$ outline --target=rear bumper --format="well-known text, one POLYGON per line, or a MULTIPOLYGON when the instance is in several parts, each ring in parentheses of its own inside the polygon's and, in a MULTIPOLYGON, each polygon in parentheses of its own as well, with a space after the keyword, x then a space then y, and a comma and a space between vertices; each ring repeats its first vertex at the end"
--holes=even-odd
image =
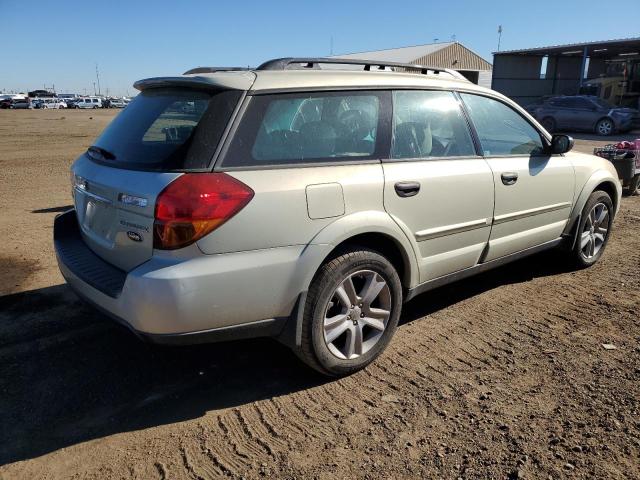
POLYGON ((196 343, 262 336, 278 336, 293 311, 300 291, 293 282, 297 261, 303 248, 295 246, 217 255, 201 255, 188 259, 156 256, 129 272, 123 272, 103 261, 82 241, 74 210, 58 216, 54 225, 54 242, 59 268, 67 283, 82 298, 139 335, 158 343, 196 343))

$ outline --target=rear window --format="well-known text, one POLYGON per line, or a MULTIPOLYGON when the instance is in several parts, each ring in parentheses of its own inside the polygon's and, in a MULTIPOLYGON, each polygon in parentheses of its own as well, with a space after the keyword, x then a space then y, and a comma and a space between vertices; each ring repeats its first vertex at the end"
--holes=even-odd
POLYGON ((220 91, 216 92, 187 89, 172 88, 170 89, 152 89, 141 92, 112 122, 89 150, 88 154, 95 159, 117 167, 164 171, 204 169, 208 167, 226 126, 241 95, 239 91, 220 91))
POLYGON ((277 165, 324 162, 358 161, 379 158, 381 148, 378 134, 381 118, 381 97, 379 92, 335 92, 263 95, 253 97, 224 159, 223 166, 230 167, 277 165))

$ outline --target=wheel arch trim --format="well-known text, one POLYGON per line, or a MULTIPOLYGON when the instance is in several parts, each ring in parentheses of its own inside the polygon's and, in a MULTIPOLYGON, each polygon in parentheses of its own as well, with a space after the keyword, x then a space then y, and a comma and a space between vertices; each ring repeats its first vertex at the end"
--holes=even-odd
POLYGON ((419 281, 419 269, 413 246, 404 233, 387 213, 378 211, 362 211, 341 217, 323 228, 306 246, 300 257, 299 266, 296 273, 293 277, 291 286, 300 291, 306 291, 319 268, 337 247, 354 238, 365 234, 380 235, 393 242, 402 257, 404 269, 404 278, 401 279, 404 286, 410 288, 416 285, 419 281))
POLYGON ((617 179, 609 172, 605 170, 597 170, 591 176, 584 185, 576 198, 573 209, 564 231, 562 235, 568 235, 575 236, 577 230, 572 231, 579 220, 583 209, 590 195, 595 191, 605 185, 610 191, 604 190, 608 193, 615 192, 611 199, 614 206, 614 217, 617 212, 620 204, 621 188, 617 179))

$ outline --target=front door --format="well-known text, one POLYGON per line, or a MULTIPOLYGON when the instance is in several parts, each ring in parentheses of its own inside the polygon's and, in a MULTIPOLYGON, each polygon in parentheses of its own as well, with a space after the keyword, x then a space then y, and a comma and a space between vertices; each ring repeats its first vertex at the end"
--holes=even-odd
POLYGON ((462 98, 477 132, 486 159, 491 168, 495 185, 495 208, 488 250, 483 261, 488 261, 559 238, 568 220, 573 203, 574 187, 574 169, 569 159, 561 155, 550 155, 538 130, 512 107, 496 99, 472 94, 461 94, 462 98))
POLYGON ((385 181, 384 194, 385 209, 401 227, 414 246, 420 269, 420 281, 424 282, 476 265, 488 241, 494 205, 494 189, 492 172, 486 161, 477 154, 459 102, 452 92, 432 91, 395 91, 393 95, 393 138, 391 158, 383 163, 385 181))

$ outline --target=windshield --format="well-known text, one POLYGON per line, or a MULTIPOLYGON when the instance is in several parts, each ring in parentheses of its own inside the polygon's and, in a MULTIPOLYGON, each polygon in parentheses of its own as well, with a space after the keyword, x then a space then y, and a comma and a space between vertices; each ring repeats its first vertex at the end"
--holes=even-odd
POLYGON ((192 89, 165 88, 145 90, 129 103, 128 107, 117 116, 87 152, 90 157, 117 167, 167 171, 199 169, 205 168, 209 165, 222 134, 241 95, 239 91, 201 91, 192 89))

